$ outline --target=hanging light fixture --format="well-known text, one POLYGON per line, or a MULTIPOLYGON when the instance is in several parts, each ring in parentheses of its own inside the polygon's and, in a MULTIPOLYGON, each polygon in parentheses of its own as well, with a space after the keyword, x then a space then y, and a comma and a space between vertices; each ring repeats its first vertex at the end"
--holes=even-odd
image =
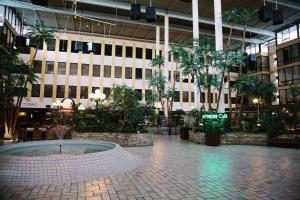
POLYGON ((131 19, 136 20, 140 20, 141 16, 141 5, 136 3, 136 0, 134 2, 134 3, 131 4, 131 11, 130 13, 131 19))
POLYGON ((277 0, 276 1, 276 10, 273 11, 273 25, 275 25, 282 24, 283 22, 283 14, 282 10, 278 10, 278 7, 277 0))
POLYGON ((264 6, 260 8, 259 13, 258 11, 259 15, 259 19, 265 22, 267 22, 273 18, 273 12, 271 7, 266 6, 266 1, 264 0, 264 6))
POLYGON ((150 0, 150 4, 147 8, 146 6, 146 15, 145 15, 147 22, 155 22, 156 20, 156 11, 154 6, 152 6, 152 0, 150 0))

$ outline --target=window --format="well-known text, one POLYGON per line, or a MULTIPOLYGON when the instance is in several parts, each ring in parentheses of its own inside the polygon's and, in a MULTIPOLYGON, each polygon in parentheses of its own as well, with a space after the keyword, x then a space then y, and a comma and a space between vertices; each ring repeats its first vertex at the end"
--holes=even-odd
POLYGON ((182 77, 182 82, 184 83, 188 83, 188 80, 189 76, 187 75, 183 76, 182 77))
POLYGON ((47 50, 50 51, 55 51, 55 46, 56 40, 55 39, 51 39, 47 44, 47 50))
POLYGON ((88 45, 87 42, 83 42, 83 48, 82 53, 87 54, 89 53, 88 49, 88 45))
MULTIPOLYGON (((72 41, 71 46, 71 51, 72 53, 76 53, 79 51, 75 51, 75 42, 79 42, 80 45, 80 41, 72 41)), ((83 44, 82 43, 82 45, 83 45, 83 44)))
POLYGON ((88 99, 88 87, 86 86, 81 86, 80 91, 80 99, 88 99))
POLYGON ((143 55, 143 49, 138 47, 136 49, 136 58, 138 59, 142 59, 143 55))
POLYGON ((111 66, 105 65, 104 68, 104 77, 109 78, 111 77, 111 66))
POLYGON ((42 61, 34 61, 34 63, 33 68, 35 73, 41 73, 42 63, 42 61))
POLYGON ((146 80, 151 80, 152 76, 152 69, 146 69, 146 80))
POLYGON ((224 100, 225 104, 228 104, 228 94, 224 94, 224 100))
POLYGON ((128 58, 132 58, 132 47, 128 46, 126 46, 126 57, 128 58))
POLYGON ((77 70, 78 72, 78 64, 76 63, 71 63, 70 66, 70 75, 77 75, 78 74, 77 70))
POLYGON ((67 52, 67 48, 68 42, 67 40, 60 40, 59 45, 59 51, 63 52, 67 52))
POLYGON ((176 82, 180 82, 180 72, 176 71, 174 71, 174 79, 176 82))
POLYGON ((54 72, 54 62, 52 61, 47 61, 46 64, 46 74, 53 74, 54 72))
POLYGON ((195 92, 191 92, 191 100, 189 101, 194 102, 195 101, 194 98, 195 100, 194 93, 195 92))
POLYGON ((76 98, 76 93, 77 87, 75 86, 69 86, 69 96, 67 97, 72 98, 76 98))
POLYGON ((286 79, 285 76, 285 69, 281 69, 279 70, 278 71, 278 76, 279 86, 284 86, 285 84, 286 79))
POLYGON ((128 79, 132 79, 132 68, 130 67, 125 67, 125 78, 128 79))
POLYGON ((52 85, 44 85, 44 97, 49 98, 53 97, 52 96, 52 85))
POLYGON ((277 60, 278 66, 284 65, 283 64, 283 50, 281 49, 277 51, 277 60))
POLYGON ((280 100, 280 104, 286 104, 286 96, 287 98, 286 90, 279 90, 279 95, 280 99, 278 100, 280 100))
POLYGON ((116 49, 115 54, 116 57, 122 57, 122 46, 118 45, 116 45, 116 49))
POLYGON ((142 96, 143 98, 142 91, 141 89, 137 89, 135 90, 136 94, 136 98, 137 96, 138 101, 142 101, 142 96))
POLYGON ((300 83, 300 66, 294 66, 293 69, 293 83, 296 84, 300 83))
POLYGON ((182 95, 183 93, 183 102, 189 102, 188 99, 188 95, 189 97, 188 92, 189 91, 183 91, 182 95))
POLYGON ((58 74, 61 75, 65 75, 66 73, 66 63, 64 62, 59 62, 58 65, 58 74))
POLYGON ((292 76, 292 68, 290 67, 285 69, 286 74, 286 78, 287 84, 292 81, 293 77, 292 76))
POLYGON ((89 64, 82 64, 81 67, 81 76, 89 76, 89 64))
POLYGON ((174 102, 180 102, 180 92, 178 91, 174 91, 174 102))
POLYGON ((136 71, 135 75, 135 79, 142 79, 142 69, 140 68, 136 68, 135 71, 136 71))
POLYGON ((56 96, 58 98, 64 98, 64 94, 65 86, 63 85, 57 85, 57 89, 56 96))
POLYGON ((203 92, 201 92, 201 96, 200 101, 201 103, 205 103, 205 93, 203 92))
POLYGON ((276 35, 277 37, 277 43, 278 45, 289 41, 294 39, 298 38, 297 31, 297 25, 295 25, 282 31, 277 33, 276 35))
POLYGON ((106 96, 107 99, 110 95, 110 88, 106 87, 104 87, 103 90, 103 92, 106 96))
POLYGON ((295 44, 291 46, 290 49, 291 50, 290 53, 290 58, 291 62, 296 62, 300 60, 300 44, 295 44))
POLYGON ((115 78, 122 78, 122 67, 120 66, 115 66, 115 78))
POLYGON ((261 57, 262 61, 261 60, 262 64, 262 70, 267 71, 269 70, 269 60, 268 56, 263 56, 261 57))
POLYGON ((105 44, 105 56, 111 56, 112 54, 112 45, 108 44, 105 44))
POLYGON ((96 77, 100 77, 100 65, 93 65, 93 76, 96 77))
POLYGON ((94 47, 95 45, 95 50, 94 54, 97 55, 101 55, 101 44, 99 43, 93 43, 94 47))
POLYGON ((40 84, 33 84, 32 86, 31 97, 40 97, 40 84))
POLYGON ((290 62, 290 48, 288 47, 284 49, 283 50, 283 63, 285 64, 289 64, 290 62))
POLYGON ((152 60, 152 49, 148 49, 147 47, 146 52, 146 59, 148 60, 152 60))

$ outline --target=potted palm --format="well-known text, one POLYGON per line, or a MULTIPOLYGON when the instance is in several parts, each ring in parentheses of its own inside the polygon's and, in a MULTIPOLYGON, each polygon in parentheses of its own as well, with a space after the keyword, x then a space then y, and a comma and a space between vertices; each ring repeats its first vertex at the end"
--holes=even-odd
POLYGON ((205 142, 207 146, 219 146, 221 142, 220 137, 220 135, 224 132, 224 128, 222 124, 219 120, 210 120, 203 123, 202 133, 203 131, 205 134, 205 142))

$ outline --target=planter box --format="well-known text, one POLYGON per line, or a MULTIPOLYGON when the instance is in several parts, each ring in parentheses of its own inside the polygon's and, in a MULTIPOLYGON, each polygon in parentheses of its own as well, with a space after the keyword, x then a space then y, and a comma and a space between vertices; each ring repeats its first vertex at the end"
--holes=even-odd
POLYGON ((220 140, 221 136, 220 138, 221 133, 218 133, 212 132, 210 133, 206 133, 205 136, 205 142, 207 146, 219 146, 221 142, 221 138, 220 140))
POLYGON ((180 130, 180 138, 184 140, 189 140, 189 128, 187 128, 181 127, 180 130))

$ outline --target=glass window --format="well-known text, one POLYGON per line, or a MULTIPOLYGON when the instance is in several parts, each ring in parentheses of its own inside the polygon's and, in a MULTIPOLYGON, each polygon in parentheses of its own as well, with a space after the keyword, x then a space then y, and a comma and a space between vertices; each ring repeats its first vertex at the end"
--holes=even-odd
POLYGON ((293 69, 293 83, 300 83, 300 66, 294 66, 293 69))
POLYGON ((283 64, 283 59, 284 61, 283 56, 283 50, 281 49, 277 51, 277 62, 278 66, 282 66, 283 64))
POLYGON ((174 71, 174 79, 176 82, 180 82, 180 72, 176 71, 174 71))
POLYGON ((115 78, 122 78, 122 67, 120 66, 115 66, 115 78))
POLYGON ((109 78, 111 77, 111 66, 105 65, 104 68, 104 77, 109 78))
POLYGON ((0 8, 0 16, 4 16, 4 13, 5 7, 1 5, 0 8))
POLYGON ((184 91, 182 92, 183 96, 183 102, 188 102, 188 91, 184 91))
POLYGON ((88 87, 86 86, 81 86, 80 89, 80 99, 88 99, 88 87))
POLYGON ((110 88, 106 87, 103 88, 103 92, 106 96, 106 100, 110 95, 110 88))
POLYGON ((278 71, 278 76, 279 86, 284 86, 285 84, 286 79, 285 76, 285 69, 281 69, 279 70, 278 71))
POLYGON ((66 73, 66 63, 64 62, 59 62, 58 65, 58 74, 63 75, 67 74, 66 73))
POLYGON ((262 70, 266 70, 264 71, 269 70, 269 57, 267 56, 263 56, 261 57, 262 61, 262 70))
POLYGON ((47 50, 50 51, 55 51, 55 46, 56 40, 55 39, 51 39, 47 44, 47 50))
POLYGON ((136 49, 136 58, 138 59, 142 59, 143 55, 142 56, 143 52, 143 49, 138 47, 136 49))
POLYGON ((64 52, 68 51, 67 50, 68 41, 66 40, 60 40, 59 45, 59 51, 64 52))
POLYGON ((293 77, 292 79, 292 68, 290 67, 285 69, 286 73, 286 80, 287 82, 292 81, 293 77))
POLYGON ((135 75, 135 79, 142 79, 142 69, 140 68, 136 68, 135 71, 136 71, 135 75))
POLYGON ((277 42, 278 46, 280 44, 282 44, 282 38, 283 40, 282 36, 282 32, 279 32, 275 35, 277 35, 277 42))
POLYGON ((287 102, 289 103, 293 103, 294 101, 294 97, 293 93, 291 89, 288 89, 287 92, 287 102))
POLYGON ((152 76, 152 69, 146 69, 146 80, 151 80, 152 76))
POLYGON ((194 102, 194 92, 191 92, 191 100, 189 101, 194 102))
POLYGON ((283 64, 289 64, 290 62, 290 48, 288 47, 286 48, 284 48, 283 51, 283 64))
POLYGON ((122 57, 122 46, 118 45, 116 45, 116 49, 115 54, 116 57, 122 57))
POLYGON ((70 75, 77 75, 78 73, 78 64, 76 63, 71 63, 70 66, 70 75))
POLYGON ((128 58, 132 58, 132 47, 128 46, 126 46, 126 57, 128 58))
POLYGON ((59 98, 64 98, 64 96, 65 86, 63 85, 57 85, 57 90, 56 97, 59 98))
POLYGON ((152 49, 148 49, 147 47, 146 52, 146 59, 151 60, 152 60, 152 49))
POLYGON ((100 77, 100 65, 93 65, 93 76, 96 77, 100 77))
POLYGON ((52 96, 52 85, 46 85, 48 84, 44 85, 44 97, 49 98, 53 97, 52 96))
POLYGON ((89 64, 82 64, 81 69, 81 76, 89 76, 89 64))
POLYGON ((93 43, 94 47, 95 45, 95 50, 97 50, 93 53, 96 55, 101 55, 101 44, 99 43, 93 43))
POLYGON ((54 72, 54 62, 52 61, 47 61, 46 64, 46 74, 53 74, 54 72))
POLYGON ((296 62, 300 60, 300 44, 295 44, 291 46, 290 49, 290 61, 292 62, 296 62))
POLYGON ((34 63, 33 68, 35 73, 41 73, 42 65, 42 61, 39 61, 35 60, 34 63))
POLYGON ((128 79, 132 79, 132 68, 130 67, 125 67, 125 78, 128 79))
POLYGON ((297 37, 297 25, 296 25, 290 28, 290 40, 296 39, 297 37))
POLYGON ((180 92, 178 91, 174 91, 174 102, 180 102, 180 92))
POLYGON ((77 87, 75 86, 69 86, 69 93, 68 97, 71 98, 76 98, 76 93, 77 87))
POLYGON ((224 100, 225 104, 228 104, 228 94, 224 94, 224 100))
POLYGON ((31 97, 40 97, 40 84, 33 84, 32 86, 31 97))
POLYGON ((143 98, 142 91, 141 89, 137 89, 135 90, 136 94, 136 98, 137 96, 138 101, 142 101, 142 96, 143 98))
POLYGON ((105 44, 105 56, 111 56, 112 54, 112 45, 108 44, 105 44))

